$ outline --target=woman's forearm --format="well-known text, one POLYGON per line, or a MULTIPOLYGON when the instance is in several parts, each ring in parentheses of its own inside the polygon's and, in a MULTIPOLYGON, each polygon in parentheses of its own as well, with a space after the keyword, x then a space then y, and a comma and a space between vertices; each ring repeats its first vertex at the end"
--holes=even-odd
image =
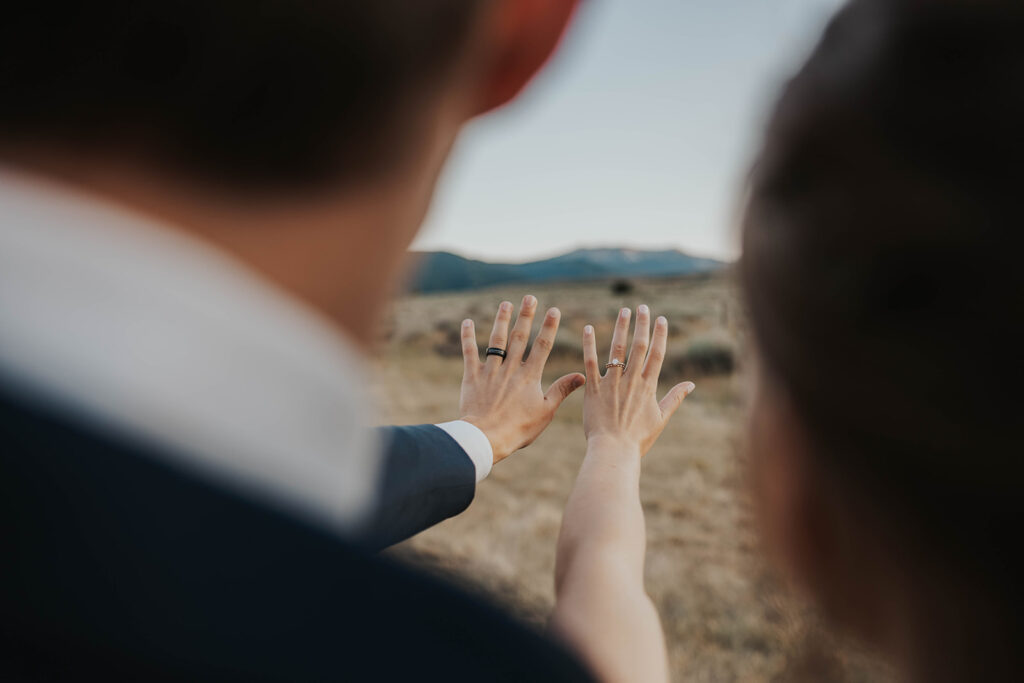
POLYGON ((656 681, 668 680, 664 641, 658 616, 644 589, 643 578, 645 543, 644 517, 639 497, 640 451, 637 445, 628 441, 596 437, 589 442, 587 453, 565 511, 558 544, 556 566, 556 606, 552 625, 580 651, 603 680, 656 681))
POLYGON ((635 443, 596 440, 588 443, 587 452, 565 510, 558 542, 556 568, 556 590, 560 590, 562 585, 577 563, 585 564, 587 555, 614 554, 620 571, 627 572, 634 581, 642 580, 643 560, 645 545, 644 521, 639 499, 640 454, 635 443))
POLYGON ((593 325, 584 326, 583 353, 587 378, 583 425, 588 451, 565 511, 556 558, 556 604, 552 625, 587 661, 603 681, 668 681, 667 655, 659 617, 643 586, 643 575, 646 540, 643 513, 639 496, 640 461, 693 386, 692 382, 677 385, 659 402, 657 398, 658 381, 667 345, 668 325, 664 316, 657 319, 652 337, 650 333, 650 312, 647 306, 639 306, 632 347, 627 355, 630 309, 621 309, 613 331, 610 358, 601 374, 593 325))

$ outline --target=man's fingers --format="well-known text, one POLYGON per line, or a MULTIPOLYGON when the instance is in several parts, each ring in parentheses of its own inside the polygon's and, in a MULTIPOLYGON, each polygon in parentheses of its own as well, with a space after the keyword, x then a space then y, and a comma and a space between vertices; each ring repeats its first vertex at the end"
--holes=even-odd
POLYGON ((534 316, 538 300, 530 294, 523 298, 519 314, 515 325, 509 337, 506 361, 514 367, 521 363, 530 335, 534 316))
MULTIPOLYGON (((622 308, 620 312, 615 324, 609 356, 609 362, 614 363, 618 362, 625 363, 626 357, 629 327, 631 312, 629 308, 622 308)), ((610 376, 614 373, 615 376, 620 376, 623 372, 621 368, 613 367, 608 369, 606 375, 610 376)))
POLYGON ((668 332, 668 326, 667 319, 663 316, 659 316, 655 324, 653 336, 643 372, 644 378, 650 381, 657 382, 661 371, 666 352, 668 332))
POLYGON ((594 382, 600 377, 600 371, 599 367, 594 327, 590 325, 585 325, 583 333, 583 351, 585 372, 589 381, 594 382))
POLYGON ((527 362, 537 373, 541 373, 553 347, 559 326, 560 312, 558 308, 550 308, 546 314, 540 330, 530 349, 530 353, 527 362))
MULTIPOLYGON (((495 320, 488 344, 487 346, 506 350, 508 345, 508 333, 512 310, 512 306, 511 302, 505 301, 500 304, 495 320)), ((502 363, 502 357, 493 355, 486 358, 486 362, 489 367, 496 367, 502 363)))
POLYGON ((673 387, 666 395, 659 404, 662 414, 664 420, 668 420, 679 407, 683 401, 695 388, 694 382, 683 382, 673 387))
POLYGON ((556 380, 545 394, 545 401, 550 403, 553 408, 557 408, 572 392, 586 383, 586 377, 580 373, 572 373, 556 380))
POLYGON ((647 353, 650 336, 650 315, 649 308, 645 305, 638 306, 634 333, 634 337, 626 372, 631 379, 639 378, 642 374, 644 363, 647 353))
POLYGON ((461 329, 461 339, 465 374, 470 375, 477 372, 480 364, 479 353, 479 349, 477 343, 474 323, 470 318, 463 321, 461 329))

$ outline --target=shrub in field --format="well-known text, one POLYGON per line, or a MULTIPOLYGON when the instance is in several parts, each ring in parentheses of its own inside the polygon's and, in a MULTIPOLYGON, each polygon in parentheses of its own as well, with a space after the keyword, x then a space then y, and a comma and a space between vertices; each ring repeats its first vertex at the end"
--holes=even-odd
POLYGON ((453 323, 449 321, 442 321, 436 325, 437 332, 442 335, 442 340, 435 344, 434 349, 435 353, 440 357, 449 358, 461 357, 462 353, 461 332, 458 323, 453 323))
POLYGON ((612 282, 610 286, 611 293, 614 295, 619 296, 627 295, 633 292, 635 288, 634 284, 630 281, 625 279, 617 279, 612 282))
POLYGON ((665 364, 667 370, 674 375, 691 377, 702 376, 731 374, 736 368, 736 351, 732 342, 721 337, 712 336, 694 338, 684 352, 678 355, 670 355, 665 364))
POLYGON ((582 365, 582 347, 580 343, 575 343, 559 339, 555 339, 549 357, 552 360, 578 360, 582 365))

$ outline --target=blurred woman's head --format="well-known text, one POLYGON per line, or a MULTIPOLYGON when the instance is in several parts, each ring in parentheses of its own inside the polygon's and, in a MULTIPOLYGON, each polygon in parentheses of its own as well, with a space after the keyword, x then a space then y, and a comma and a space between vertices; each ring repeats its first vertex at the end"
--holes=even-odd
POLYGON ((1024 432, 1024 263, 1024 4, 1013 0, 855 1, 837 16, 807 64, 788 85, 772 119, 755 173, 743 234, 742 280, 749 305, 759 361, 759 387, 752 414, 750 439, 760 513, 769 549, 833 617, 891 651, 917 676, 962 678, 1011 672, 1020 635, 1020 569, 1017 547, 1024 432))

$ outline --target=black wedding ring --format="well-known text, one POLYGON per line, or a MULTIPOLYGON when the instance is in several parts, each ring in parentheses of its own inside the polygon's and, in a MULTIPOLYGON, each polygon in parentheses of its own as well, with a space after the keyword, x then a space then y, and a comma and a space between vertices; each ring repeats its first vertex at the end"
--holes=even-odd
POLYGON ((486 350, 486 356, 498 356, 505 360, 507 355, 505 350, 500 348, 494 347, 488 347, 486 350))

